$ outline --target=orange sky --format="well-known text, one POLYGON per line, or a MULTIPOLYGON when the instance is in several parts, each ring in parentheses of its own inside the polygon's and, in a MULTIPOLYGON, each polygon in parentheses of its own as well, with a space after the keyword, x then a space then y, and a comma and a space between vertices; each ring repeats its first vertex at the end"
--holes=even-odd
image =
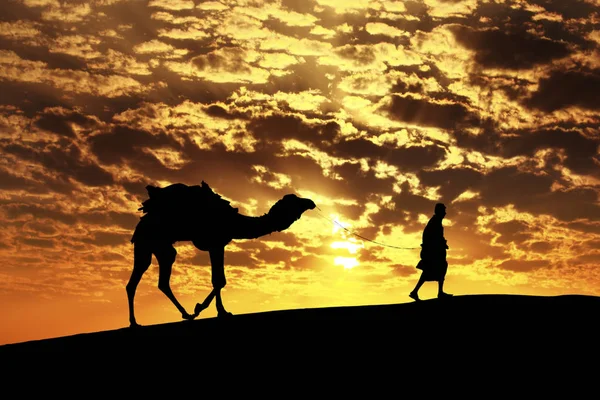
MULTIPOLYGON (((419 247, 423 229, 437 201, 446 203, 445 233, 450 247, 446 291, 457 294, 504 293, 553 295, 571 293, 600 295, 600 130, 600 1, 592 0, 549 1, 545 0, 488 1, 462 0, 377 1, 359 0, 204 1, 192 0, 96 0, 90 1, 6 0, 0 18, 0 295, 0 344, 128 326, 125 289, 132 267, 131 237, 148 184, 207 183, 242 213, 259 216, 287 192, 313 199, 322 211, 310 210, 286 231, 255 240, 231 242, 225 256, 228 284, 223 293, 225 305, 234 314, 280 309, 405 302, 418 277, 419 251, 382 247, 349 235, 332 220, 367 238, 399 247, 419 247)), ((186 243, 177 243, 178 256, 171 283, 175 293, 189 312, 211 289, 209 257, 186 243)), ((136 313, 139 324, 179 321, 181 315, 158 289, 155 261, 137 290, 136 313)), ((434 282, 423 286, 421 298, 436 296, 434 282)), ((201 316, 215 316, 214 305, 201 316)))

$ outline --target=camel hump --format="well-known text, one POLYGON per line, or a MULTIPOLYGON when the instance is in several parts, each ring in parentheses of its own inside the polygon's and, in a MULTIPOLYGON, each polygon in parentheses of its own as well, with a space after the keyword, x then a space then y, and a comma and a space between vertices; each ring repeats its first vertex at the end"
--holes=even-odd
POLYGON ((184 213, 205 212, 215 213, 214 212, 232 211, 236 212, 239 210, 230 206, 230 202, 224 199, 210 188, 203 180, 201 185, 195 185, 191 186, 181 183, 172 184, 163 188, 151 185, 146 186, 149 198, 142 203, 142 207, 137 209, 145 213, 160 214, 184 213))
POLYGON ((147 184, 146 189, 150 198, 156 197, 160 191, 161 188, 155 186, 149 185, 148 186, 147 184))

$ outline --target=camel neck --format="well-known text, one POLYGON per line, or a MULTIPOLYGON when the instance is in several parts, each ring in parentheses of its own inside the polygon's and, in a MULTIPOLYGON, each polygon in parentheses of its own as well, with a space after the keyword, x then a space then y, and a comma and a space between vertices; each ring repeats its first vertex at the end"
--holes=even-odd
POLYGON ((234 226, 231 227, 232 231, 232 239, 254 239, 265 235, 270 234, 276 230, 274 226, 272 217, 268 214, 261 215, 263 216, 256 217, 241 215, 235 219, 234 226))

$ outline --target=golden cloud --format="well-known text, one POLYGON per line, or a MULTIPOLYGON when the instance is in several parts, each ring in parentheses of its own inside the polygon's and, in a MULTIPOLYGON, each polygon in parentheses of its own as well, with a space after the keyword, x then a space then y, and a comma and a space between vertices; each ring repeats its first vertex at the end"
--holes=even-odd
POLYGON ((206 1, 199 3, 196 7, 199 9, 203 10, 218 11, 222 11, 228 9, 229 7, 218 1, 206 1))
POLYGON ((60 5, 59 1, 57 0, 21 0, 22 3, 28 7, 41 7, 54 6, 59 7, 60 5))
POLYGON ((100 38, 88 35, 84 36, 80 35, 69 35, 67 36, 58 36, 49 46, 49 51, 55 53, 62 53, 85 59, 95 59, 102 56, 102 53, 101 53, 95 49, 101 42, 100 38))
POLYGON ((180 58, 188 53, 188 49, 178 49, 170 45, 155 39, 141 43, 133 47, 134 52, 141 54, 159 54, 166 58, 180 58))
MULTIPOLYGON (((247 122, 242 120, 234 119, 215 118, 207 112, 208 106, 186 101, 172 107, 162 103, 146 103, 137 108, 124 111, 113 118, 115 122, 126 124, 131 127, 141 129, 147 132, 167 132, 175 136, 176 140, 178 135, 185 136, 201 149, 210 149, 214 144, 219 143, 224 145, 228 151, 242 151, 253 152, 256 141, 251 135, 247 134, 247 122)), ((175 160, 177 165, 183 165, 182 158, 170 149, 168 153, 161 153, 160 157, 165 161, 169 156, 175 160)))
POLYGON ((386 71, 388 66, 415 65, 420 65, 423 61, 418 54, 410 50, 405 49, 403 45, 396 45, 389 43, 380 43, 373 45, 348 45, 337 47, 327 54, 318 58, 319 63, 325 65, 335 66, 343 71, 351 71, 355 73, 370 70, 380 72, 386 71))
POLYGON ((311 91, 305 91, 297 93, 290 93, 278 92, 274 94, 273 98, 278 101, 286 103, 291 109, 298 111, 317 111, 323 103, 328 102, 327 98, 319 94, 319 91, 313 90, 311 91))
POLYGON ((37 37, 42 33, 37 29, 38 23, 30 21, 19 20, 21 21, 4 22, 0 22, 0 35, 7 38, 16 40, 29 39, 37 37))
POLYGON ((276 33, 267 34, 270 40, 264 40, 259 42, 258 47, 260 50, 267 51, 284 51, 290 54, 298 56, 324 56, 330 53, 333 46, 329 43, 310 39, 302 38, 300 39, 276 33))
POLYGON ((205 55, 196 56, 186 63, 180 62, 166 62, 165 66, 171 70, 180 74, 186 77, 195 78, 199 78, 218 83, 230 82, 251 83, 266 83, 270 75, 269 71, 250 64, 258 61, 260 56, 258 52, 248 50, 232 48, 222 48, 209 53, 205 55))
POLYGON ((310 14, 303 14, 296 12, 283 9, 278 5, 267 2, 259 7, 235 7, 232 12, 247 15, 261 21, 265 21, 270 18, 273 18, 278 20, 289 26, 300 26, 302 27, 313 26, 315 22, 318 18, 310 14))
POLYGON ((257 175, 252 178, 253 181, 261 184, 265 184, 275 189, 282 189, 287 187, 291 184, 292 180, 288 175, 280 173, 273 173, 268 170, 267 167, 260 165, 253 165, 252 169, 256 171, 257 175))
POLYGON ((332 38, 337 34, 336 31, 331 29, 325 28, 319 25, 316 25, 311 29, 310 34, 317 36, 320 36, 326 39, 328 39, 332 38))
POLYGON ((381 3, 379 1, 365 0, 347 0, 342 2, 335 0, 316 0, 317 4, 322 7, 328 7, 332 8, 335 12, 339 14, 348 13, 357 13, 362 12, 371 8, 378 9, 381 7, 381 3))
POLYGON ((59 21, 65 23, 75 23, 83 21, 92 13, 92 9, 90 5, 86 3, 82 4, 76 4, 60 3, 60 5, 47 8, 41 14, 42 19, 49 21, 59 21))
POLYGON ((7 139, 11 141, 24 140, 24 136, 30 133, 29 128, 31 125, 31 120, 24 115, 21 110, 13 106, 0 106, 0 139, 7 139))
POLYGON ((382 1, 383 9, 390 12, 395 12, 402 13, 407 11, 404 2, 400 1, 382 1))
POLYGON ((283 70, 292 65, 294 65, 305 62, 303 61, 305 60, 301 57, 292 56, 282 52, 276 52, 272 53, 266 53, 261 55, 258 61, 258 65, 266 69, 279 69, 283 70))
POLYGON ((114 50, 108 49, 107 53, 99 60, 93 60, 87 64, 92 69, 96 69, 108 71, 123 75, 149 75, 153 74, 149 67, 148 63, 138 61, 136 58, 114 50))
POLYGON ((191 26, 184 29, 177 28, 169 29, 161 29, 159 32, 159 36, 173 39, 188 40, 196 40, 206 38, 210 36, 207 32, 202 29, 195 27, 191 26))
POLYGON ((194 9, 195 5, 194 1, 190 0, 150 0, 147 7, 153 7, 176 11, 183 10, 189 10, 194 9))
POLYGON ((0 50, 0 78, 18 82, 44 83, 55 87, 66 92, 81 93, 87 93, 105 97, 116 97, 138 93, 150 91, 154 86, 143 85, 134 78, 117 75, 97 75, 82 71, 52 69, 48 69, 45 63, 38 61, 31 61, 22 59, 15 52, 0 50))
POLYGON ((410 39, 412 50, 420 55, 427 60, 431 60, 449 79, 465 79, 468 75, 472 67, 474 54, 472 51, 466 49, 457 42, 455 36, 448 28, 448 26, 439 26, 427 33, 419 31, 410 39))
POLYGON ((366 24, 365 29, 369 34, 374 35, 383 35, 393 37, 408 37, 412 35, 406 31, 399 29, 384 23, 378 22, 371 22, 366 24))
POLYGON ((433 17, 441 18, 454 17, 466 17, 472 14, 472 13, 477 7, 478 0, 461 0, 449 2, 442 0, 423 0, 424 4, 428 7, 428 14, 433 17))

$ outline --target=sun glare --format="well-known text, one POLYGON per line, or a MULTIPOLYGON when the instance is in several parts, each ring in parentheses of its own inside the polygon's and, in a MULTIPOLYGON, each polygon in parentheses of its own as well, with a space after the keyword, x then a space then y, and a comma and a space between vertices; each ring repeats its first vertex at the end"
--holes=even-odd
POLYGON ((350 224, 345 224, 340 221, 338 216, 336 215, 332 215, 333 217, 333 225, 332 234, 336 234, 339 231, 345 232, 346 229, 349 229, 350 224))
POLYGON ((331 247, 335 249, 338 249, 343 248, 347 249, 350 253, 355 254, 359 248, 364 248, 364 244, 362 243, 358 243, 354 238, 353 240, 352 238, 347 241, 338 241, 331 243, 331 247))
POLYGON ((346 269, 351 269, 359 265, 359 263, 356 258, 352 257, 345 257, 339 256, 334 259, 334 265, 341 265, 346 269))
MULTIPOLYGON (((364 243, 360 243, 353 237, 348 238, 349 231, 347 230, 350 225, 348 224, 342 224, 339 220, 338 216, 334 216, 333 234, 339 233, 342 237, 343 240, 335 241, 330 244, 330 247, 334 249, 345 249, 352 254, 356 254, 359 249, 364 247, 364 243)), ((346 269, 351 269, 359 265, 358 260, 354 257, 349 257, 337 256, 334 260, 334 265, 342 265, 346 269)))

